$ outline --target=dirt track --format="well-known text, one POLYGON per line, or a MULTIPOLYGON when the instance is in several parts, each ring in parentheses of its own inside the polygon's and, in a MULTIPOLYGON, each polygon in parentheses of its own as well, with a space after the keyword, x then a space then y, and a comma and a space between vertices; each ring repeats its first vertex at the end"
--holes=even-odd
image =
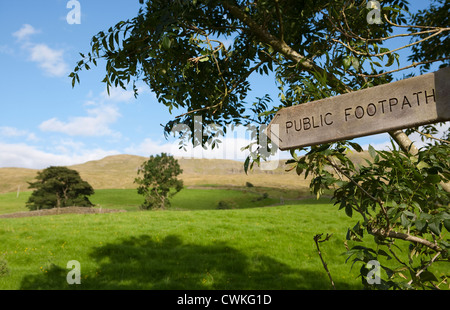
POLYGON ((20 212, 0 215, 0 218, 18 218, 22 217, 41 216, 51 215, 68 214, 91 214, 108 213, 123 212, 127 212, 124 210, 104 209, 85 207, 65 207, 58 210, 57 208, 41 210, 20 212))

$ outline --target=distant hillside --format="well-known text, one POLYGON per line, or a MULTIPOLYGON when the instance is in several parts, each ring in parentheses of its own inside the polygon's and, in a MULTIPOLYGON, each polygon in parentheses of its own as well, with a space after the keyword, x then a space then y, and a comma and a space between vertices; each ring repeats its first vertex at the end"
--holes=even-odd
POLYGON ((10 192, 19 190, 26 190, 28 187, 28 182, 32 181, 35 177, 38 171, 38 170, 29 169, 21 168, 0 168, 0 193, 10 192))
MULTIPOLYGON (((178 159, 184 174, 180 176, 186 186, 222 185, 245 186, 247 181, 256 186, 261 186, 287 188, 297 188, 309 186, 302 176, 297 176, 295 172, 286 172, 285 160, 280 161, 277 169, 264 171, 256 168, 247 175, 244 173, 243 162, 217 159, 178 159)), ((135 188, 134 180, 137 175, 137 168, 148 158, 134 155, 115 155, 106 157, 100 160, 90 161, 83 164, 68 166, 70 168, 78 171, 83 179, 90 183, 96 189, 108 189, 135 188)), ((0 168, 0 193, 17 191, 19 187, 21 191, 28 189, 28 182, 33 180, 39 170, 20 168, 0 168)), ((362 163, 362 157, 368 157, 366 154, 351 155, 356 163, 362 163)))

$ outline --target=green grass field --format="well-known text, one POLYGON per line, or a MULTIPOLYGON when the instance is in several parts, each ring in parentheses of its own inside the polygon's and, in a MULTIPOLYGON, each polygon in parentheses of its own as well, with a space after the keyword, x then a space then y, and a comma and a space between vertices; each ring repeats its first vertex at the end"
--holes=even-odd
POLYGON ((309 204, 235 210, 211 210, 168 212, 132 212, 111 214, 65 215, 11 219, 0 219, 0 257, 7 261, 9 274, 0 278, 0 289, 64 289, 68 288, 95 289, 330 289, 330 284, 316 252, 313 237, 317 233, 327 231, 335 234, 333 239, 322 246, 338 289, 359 289, 358 282, 350 272, 350 265, 344 263, 345 257, 338 255, 345 250, 342 243, 346 218, 341 215, 329 216, 336 211, 326 203, 309 204), (66 265, 69 260, 78 260, 81 265, 82 284, 78 286, 69 286, 66 281, 67 272, 66 265))
MULTIPOLYGON (((332 289, 317 252, 313 238, 318 233, 333 233, 331 240, 321 244, 322 253, 338 289, 362 289, 361 280, 357 278, 359 266, 351 269, 351 263, 346 263, 344 242, 347 227, 352 226, 356 220, 349 218, 326 199, 317 200, 287 201, 285 205, 275 206, 263 206, 278 201, 274 199, 258 200, 261 194, 223 189, 205 190, 194 189, 181 191, 174 199, 171 211, 137 211, 141 200, 133 191, 121 190, 98 190, 91 201, 105 208, 125 209, 136 212, 97 214, 75 214, 35 217, 0 219, 0 289, 81 289, 85 290, 104 289, 302 289, 332 289), (81 266, 81 285, 67 285, 67 262, 77 260, 81 266), (221 198, 237 202, 235 210, 217 210, 216 205, 221 198)), ((28 193, 22 193, 17 199, 12 193, 0 195, 0 208, 2 213, 27 210, 24 206, 28 193)))
MULTIPOLYGON (((184 189, 172 198, 170 210, 204 210, 215 209, 221 200, 228 201, 231 205, 237 209, 256 207, 260 207, 275 204, 280 200, 272 198, 262 199, 262 194, 255 192, 251 192, 248 190, 218 189, 213 190, 205 189, 184 189)), ((121 209, 129 211, 137 211, 143 201, 143 197, 134 189, 106 190, 97 190, 92 197, 91 202, 103 208, 117 209, 121 209)))
MULTIPOLYGON (((267 191, 259 189, 244 189, 243 190, 223 189, 216 189, 212 190, 206 189, 184 189, 173 197, 171 201, 171 210, 202 210, 215 209, 221 200, 228 201, 236 209, 266 206, 279 203, 279 198, 272 198, 262 199, 262 195, 267 191)), ((90 197, 91 202, 98 207, 113 209, 120 209, 128 211, 138 211, 143 201, 143 197, 137 193, 136 189, 102 189, 95 191, 95 194, 90 197)), ((12 193, 0 194, 0 214, 27 211, 26 202, 31 194, 31 192, 21 192, 17 198, 17 193, 12 193)), ((296 194, 285 192, 284 196, 290 197, 296 194)), ((267 192, 271 194, 274 192, 269 190, 267 192)))

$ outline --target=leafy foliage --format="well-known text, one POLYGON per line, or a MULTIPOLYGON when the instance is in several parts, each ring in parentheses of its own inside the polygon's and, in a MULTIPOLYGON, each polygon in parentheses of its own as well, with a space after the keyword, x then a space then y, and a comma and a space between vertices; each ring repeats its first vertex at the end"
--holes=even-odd
POLYGON ((138 169, 138 175, 143 175, 135 179, 135 183, 139 184, 137 192, 145 197, 145 201, 141 207, 144 209, 162 209, 167 208, 170 204, 169 198, 179 192, 183 187, 183 181, 176 178, 182 171, 177 161, 174 157, 168 156, 165 152, 160 155, 152 156, 138 169))
MULTIPOLYGON (((334 189, 334 203, 350 217, 358 215, 362 218, 354 227, 348 230, 347 240, 362 242, 368 235, 373 237, 377 247, 373 248, 357 245, 350 249, 347 253, 356 262, 362 263, 361 272, 362 282, 369 287, 366 281, 367 270, 366 265, 370 260, 395 259, 400 266, 395 268, 385 265, 381 265, 386 277, 377 288, 433 288, 439 283, 445 283, 446 279, 437 280, 427 268, 435 261, 448 261, 449 257, 450 243, 447 235, 450 230, 450 214, 449 210, 450 194, 443 190, 440 183, 450 181, 450 150, 448 146, 437 144, 421 149, 417 156, 412 156, 396 148, 392 142, 392 151, 377 151, 372 147, 368 148, 372 160, 366 160, 366 164, 357 167, 344 155, 351 147, 342 144, 338 147, 331 145, 324 145, 316 148, 302 157, 296 157, 289 162, 298 174, 312 174, 311 190, 319 196, 326 189, 334 189), (408 256, 401 258, 402 254, 396 244, 399 240, 410 241, 408 256), (420 261, 412 258, 420 254, 420 261), (431 280, 435 282, 432 286, 431 280)), ((361 151, 353 142, 352 146, 361 151)))
MULTIPOLYGON (((135 18, 119 22, 114 26, 95 35, 91 41, 91 51, 80 54, 82 58, 70 75, 73 85, 80 81, 79 75, 82 70, 89 70, 100 59, 105 61, 106 74, 103 80, 107 87, 132 87, 138 96, 137 82, 142 81, 157 95, 158 101, 170 109, 185 109, 187 113, 178 117, 166 124, 165 131, 168 135, 177 124, 187 125, 194 133, 194 115, 202 116, 204 125, 215 123, 225 129, 228 124, 249 124, 255 121, 253 106, 245 101, 250 89, 249 77, 253 74, 273 76, 280 90, 279 98, 282 106, 288 106, 321 98, 363 85, 367 87, 389 81, 389 76, 369 82, 354 74, 365 73, 365 61, 372 57, 358 55, 344 47, 339 41, 352 46, 357 51, 379 51, 376 43, 366 44, 366 38, 386 36, 392 29, 391 25, 367 27, 365 2, 333 0, 303 1, 230 1, 206 0, 200 1, 154 0, 145 2, 135 18), (335 24, 344 11, 353 35, 357 36, 357 40, 344 36, 335 24), (322 84, 320 94, 309 91, 309 83, 322 84), (250 18, 250 23, 238 14, 233 14, 236 10, 250 18), (321 66, 314 65, 312 61, 317 61, 321 66), (265 36, 264 31, 274 36, 265 36), (253 24, 261 26, 257 30, 253 24), (305 57, 297 57, 298 53, 305 57)), ((405 20, 399 9, 385 12, 397 23, 405 20)), ((405 7, 405 0, 389 0, 386 5, 405 7)), ((191 135, 193 144, 203 141, 195 141, 198 135, 191 135)), ((258 114, 272 110, 258 110, 258 114)), ((201 136, 204 143, 209 138, 201 136)), ((276 108, 268 116, 270 120, 276 108)), ((389 56, 390 64, 395 57, 389 56)))
MULTIPOLYGON (((441 36, 436 36, 428 39, 419 44, 412 47, 413 53, 409 56, 409 60, 416 62, 425 61, 431 59, 444 59, 441 67, 450 66, 450 57, 449 53, 450 47, 450 35, 444 32, 441 36)), ((415 25, 427 27, 428 26, 433 26, 450 27, 450 19, 449 15, 450 7, 450 2, 443 0, 432 0, 430 6, 430 7, 424 10, 420 10, 418 13, 414 14, 412 20, 415 25)), ((426 71, 430 69, 430 63, 427 63, 421 66, 421 71, 426 71)), ((419 35, 420 40, 428 37, 426 33, 419 35)), ((412 31, 415 29, 409 29, 412 31)))
POLYGON ((51 166, 38 173, 36 178, 36 182, 29 183, 31 188, 35 189, 29 198, 26 206, 31 210, 47 209, 74 206, 89 207, 93 205, 86 196, 93 195, 94 190, 86 181, 82 180, 78 172, 74 170, 64 167, 57 167, 51 166))

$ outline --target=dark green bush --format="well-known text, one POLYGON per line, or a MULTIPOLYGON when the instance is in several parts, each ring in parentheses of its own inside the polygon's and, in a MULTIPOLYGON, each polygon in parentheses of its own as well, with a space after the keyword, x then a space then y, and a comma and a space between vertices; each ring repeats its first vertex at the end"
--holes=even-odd
POLYGON ((7 276, 10 272, 10 270, 9 270, 7 261, 4 259, 0 259, 0 277, 7 276))
POLYGON ((217 209, 222 209, 220 210, 227 209, 235 209, 236 207, 236 203, 232 201, 224 200, 220 200, 218 204, 217 209))

